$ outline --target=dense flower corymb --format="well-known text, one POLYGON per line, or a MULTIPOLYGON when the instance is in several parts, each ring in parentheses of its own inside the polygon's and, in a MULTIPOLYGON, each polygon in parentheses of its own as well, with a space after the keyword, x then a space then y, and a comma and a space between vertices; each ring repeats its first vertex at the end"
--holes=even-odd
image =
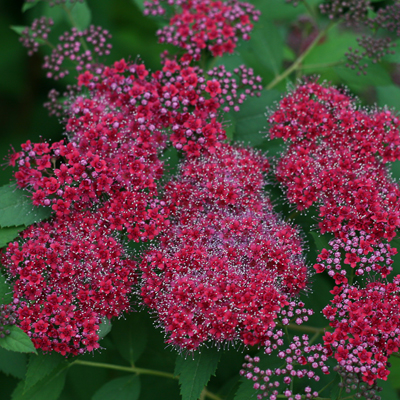
POLYGON ((141 265, 142 273, 142 296, 144 303, 156 312, 160 324, 168 335, 167 342, 181 348, 193 350, 209 340, 215 343, 243 341, 246 345, 261 344, 266 339, 268 330, 275 326, 278 316, 287 322, 294 317, 298 324, 307 319, 307 309, 295 313, 290 298, 306 287, 308 272, 302 256, 301 240, 296 229, 279 219, 262 193, 264 182, 262 171, 268 166, 265 159, 253 151, 223 145, 213 155, 185 162, 181 169, 181 177, 167 184, 165 197, 173 218, 171 225, 161 238, 161 245, 147 252, 141 265))
POLYGON ((58 217, 50 221, 30 226, 21 235, 23 240, 10 243, 2 257, 2 261, 13 284, 15 311, 17 315, 16 322, 31 338, 36 347, 46 351, 55 351, 64 355, 70 353, 75 355, 98 348, 98 329, 103 318, 110 318, 121 315, 122 312, 130 310, 129 296, 135 281, 135 264, 127 258, 122 245, 113 235, 111 225, 101 212, 81 212, 73 211, 68 216, 58 217))

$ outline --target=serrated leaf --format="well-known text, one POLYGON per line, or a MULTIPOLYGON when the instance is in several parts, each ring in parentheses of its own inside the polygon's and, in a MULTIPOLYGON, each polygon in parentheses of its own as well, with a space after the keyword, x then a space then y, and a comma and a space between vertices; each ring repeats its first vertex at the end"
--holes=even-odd
POLYGON ((12 400, 57 400, 62 391, 64 387, 67 369, 69 365, 66 361, 60 365, 50 374, 36 384, 28 390, 24 392, 24 381, 20 382, 14 391, 12 395, 12 400))
POLYGON ((240 112, 233 114, 235 124, 234 141, 242 141, 246 144, 250 144, 254 146, 260 145, 264 141, 265 133, 261 133, 266 131, 267 120, 265 116, 267 106, 272 106, 274 102, 280 98, 281 94, 275 90, 264 90, 260 97, 254 97, 247 99, 240 107, 240 112))
POLYGON ((140 393, 140 381, 138 375, 130 375, 115 379, 108 382, 97 391, 92 398, 92 400, 138 400, 140 393))
POLYGON ((0 348, 0 371, 6 374, 6 375, 10 375, 19 379, 23 379, 25 375, 27 367, 27 357, 25 354, 13 352, 0 348))
POLYGON ((99 327, 99 329, 97 333, 99 335, 99 339, 101 339, 105 337, 111 330, 112 326, 111 322, 108 318, 104 317, 99 327))
POLYGON ((188 355, 186 359, 181 355, 177 356, 174 375, 179 375, 179 382, 181 386, 181 394, 183 400, 197 400, 199 397, 203 389, 207 384, 211 376, 215 373, 221 354, 217 349, 212 348, 210 349, 203 349, 199 352, 188 355))
POLYGON ((239 387, 235 394, 234 400, 246 400, 251 399, 256 396, 255 395, 254 382, 250 380, 245 378, 241 378, 240 386, 239 387))
POLYGON ((61 363, 65 362, 65 357, 58 353, 53 352, 50 354, 46 354, 40 353, 36 355, 31 355, 29 361, 25 381, 24 392, 28 391, 31 388, 57 368, 61 363))
MULTIPOLYGON (((262 26, 258 25, 251 34, 251 40, 249 44, 249 50, 256 58, 259 64, 270 70, 277 76, 282 66, 283 58, 284 41, 279 30, 272 21, 264 21, 262 26)), ((242 56, 246 62, 247 60, 247 52, 242 52, 242 56)))
POLYGON ((126 319, 120 319, 114 322, 114 328, 112 334, 113 341, 119 352, 129 363, 133 363, 137 361, 145 349, 146 348, 147 340, 146 324, 141 314, 137 313, 132 313, 126 316, 126 319))
POLYGON ((32 353, 38 354, 31 340, 27 334, 21 329, 14 325, 12 326, 8 326, 7 328, 11 333, 3 338, 0 338, 0 347, 1 347, 7 350, 24 353, 32 353))
POLYGON ((20 231, 21 231, 26 227, 24 226, 20 226, 16 227, 0 228, 0 248, 5 246, 11 241, 17 237, 20 231))
POLYGON ((12 292, 12 288, 10 287, 6 281, 6 277, 4 277, 1 273, 0 275, 0 304, 7 304, 11 302, 13 298, 12 292))
POLYGON ((26 28, 26 26, 10 26, 10 29, 17 33, 19 35, 23 34, 22 33, 26 28))
POLYGON ((71 15, 72 18, 75 24, 75 25, 79 31, 83 31, 85 29, 90 25, 92 16, 91 13, 90 9, 87 4, 85 0, 84 2, 76 2, 70 5, 71 15))
POLYGON ((24 2, 24 3, 22 7, 22 12, 24 12, 34 7, 38 4, 39 0, 35 0, 35 1, 28 2, 24 2))
POLYGON ((8 184, 0 187, 0 227, 10 227, 23 225, 27 226, 45 219, 51 215, 51 209, 43 207, 35 207, 25 191, 17 188, 12 184, 8 184))

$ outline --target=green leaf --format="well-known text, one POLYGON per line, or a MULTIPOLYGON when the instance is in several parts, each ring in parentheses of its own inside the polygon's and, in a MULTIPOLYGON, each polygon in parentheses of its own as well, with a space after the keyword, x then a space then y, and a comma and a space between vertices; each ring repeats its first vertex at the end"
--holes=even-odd
POLYGON ((313 237, 315 244, 317 250, 320 251, 325 248, 325 249, 329 248, 329 241, 333 238, 328 234, 322 235, 314 231, 310 231, 309 234, 313 237))
POLYGON ((181 386, 181 394, 183 400, 197 400, 199 397, 203 389, 207 384, 211 376, 215 373, 221 354, 216 348, 212 348, 208 349, 203 349, 199 352, 188 355, 186 359, 181 355, 178 355, 176 361, 174 375, 179 375, 179 382, 181 386))
POLYGON ((22 12, 24 12, 36 6, 40 0, 34 0, 36 1, 26 2, 24 3, 22 7, 22 12))
POLYGON ((393 85, 389 85, 387 86, 377 86, 376 88, 378 100, 378 105, 382 107, 387 106, 390 108, 392 107, 400 111, 400 88, 397 86, 393 85))
POLYGON ((22 190, 15 187, 15 184, 10 184, 0 187, 0 227, 7 227, 24 225, 28 226, 36 222, 42 221, 50 216, 52 210, 50 208, 40 207, 35 207, 25 191, 22 190))
POLYGON ((144 9, 144 0, 132 0, 132 1, 142 12, 144 9))
POLYGON ((250 144, 254 146, 260 145, 263 141, 265 136, 267 121, 266 116, 267 106, 272 106, 274 102, 280 98, 280 92, 273 90, 264 90, 259 97, 248 98, 240 107, 240 111, 234 114, 236 130, 234 134, 234 140, 243 142, 246 144, 250 144))
POLYGON ((0 348, 0 371, 6 374, 6 375, 10 375, 15 377, 19 379, 23 379, 25 375, 27 367, 27 357, 25 354, 13 352, 0 348))
POLYGON ((111 330, 112 326, 111 322, 108 318, 104 317, 99 327, 99 331, 96 333, 99 335, 99 339, 101 339, 105 337, 111 330))
POLYGON ((400 389, 400 358, 392 356, 393 357, 390 357, 389 361, 391 364, 390 373, 388 377, 388 381, 391 382, 392 386, 396 389, 400 389))
POLYGON ((31 355, 29 361, 25 381, 24 392, 27 391, 52 372, 62 363, 65 362, 65 357, 58 353, 53 352, 45 355, 41 352, 36 355, 31 355))
POLYGON ((3 338, 0 338, 0 347, 4 348, 4 349, 13 351, 17 352, 28 353, 32 353, 38 354, 31 340, 27 334, 21 329, 14 325, 6 328, 12 332, 3 338))
POLYGON ((0 304, 7 304, 11 302, 13 298, 13 294, 12 293, 13 291, 9 284, 6 281, 6 277, 1 274, 0 275, 0 304))
POLYGON ((349 87, 353 91, 359 91, 367 87, 374 86, 385 86, 392 85, 392 80, 387 70, 380 64, 369 64, 366 75, 359 75, 354 71, 348 68, 344 67, 335 67, 334 70, 339 76, 349 87))
POLYGON ((26 28, 26 26, 10 26, 10 29, 17 33, 19 35, 23 34, 22 33, 26 28))
POLYGON ((67 370, 69 364, 65 362, 60 365, 50 374, 26 391, 24 390, 25 382, 23 381, 20 382, 14 391, 12 395, 12 400, 57 400, 61 393, 64 387, 67 370))
POLYGON ((391 381, 387 381, 379 380, 378 382, 378 386, 382 387, 383 391, 378 394, 381 398, 381 400, 395 400, 399 399, 399 395, 398 394, 394 388, 391 381))
MULTIPOLYGON (((357 47, 357 35, 351 32, 339 30, 338 28, 333 28, 328 33, 327 37, 323 38, 321 42, 316 45, 303 61, 303 66, 309 66, 313 65, 334 63, 345 59, 345 53, 349 51, 349 47, 357 47)), ((307 72, 312 71, 311 69, 307 69, 307 72)))
POLYGON ((92 398, 92 400, 138 400, 140 393, 140 381, 138 375, 130 375, 114 379, 108 382, 97 391, 92 398))
POLYGON ((334 377, 333 382, 330 386, 330 396, 331 400, 335 400, 338 398, 340 391, 339 383, 341 382, 341 378, 340 375, 336 374, 335 379, 334 377))
MULTIPOLYGON (((249 50, 256 59, 260 65, 270 70, 276 75, 278 75, 282 66, 283 58, 284 41, 279 30, 273 22, 269 21, 265 21, 262 25, 256 25, 256 29, 251 34, 251 39, 249 43, 249 50)), ((249 54, 242 51, 242 56, 246 62, 249 54)))
POLYGON ((126 319, 120 319, 114 322, 114 328, 111 335, 114 343, 120 353, 129 363, 133 363, 137 361, 145 349, 147 342, 147 338, 146 325, 142 315, 138 313, 132 313, 126 316, 126 319))
POLYGON ((89 8, 86 2, 86 1, 82 2, 75 2, 69 5, 71 16, 76 26, 79 31, 83 31, 85 29, 90 25, 92 16, 89 8))
POLYGON ((18 236, 19 232, 23 230, 26 226, 20 226, 16 227, 0 228, 0 248, 5 246, 11 241, 18 236))
POLYGON ((251 380, 245 378, 241 378, 241 380, 240 385, 235 394, 234 400, 247 400, 251 399, 256 396, 255 395, 254 382, 251 380))

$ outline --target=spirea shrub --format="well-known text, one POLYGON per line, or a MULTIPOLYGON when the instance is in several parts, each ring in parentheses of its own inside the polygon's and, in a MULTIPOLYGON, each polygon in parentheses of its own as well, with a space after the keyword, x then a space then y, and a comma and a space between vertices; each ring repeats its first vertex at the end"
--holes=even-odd
MULTIPOLYGON (((340 80, 343 69, 332 69, 332 82, 305 72, 344 65, 344 58, 331 63, 309 63, 308 58, 341 32, 332 21, 342 22, 348 28, 367 29, 384 29, 389 36, 362 36, 357 42, 366 52, 346 54, 363 72, 362 58, 369 57, 376 63, 386 57, 398 32, 398 4, 364 1, 288 1, 310 15, 301 20, 311 21, 312 33, 299 32, 307 23, 297 24, 285 43, 282 32, 288 33, 279 9, 298 13, 282 0, 269 3, 208 0, 138 1, 148 22, 153 17, 160 46, 155 69, 138 56, 113 57, 111 29, 91 24, 89 6, 83 1, 26 1, 24 11, 48 3, 28 27, 14 27, 29 55, 36 57, 47 44, 51 48, 43 57, 46 78, 58 81, 45 105, 60 122, 65 137, 51 140, 31 138, 9 153, 7 164, 13 171, 13 182, 0 188, 0 239, 1 245, 0 310, 0 371, 22 379, 11 396, 12 400, 90 398, 100 400, 117 396, 131 399, 176 398, 176 388, 168 392, 159 381, 138 380, 141 375, 180 380, 182 400, 315 399, 381 399, 379 392, 395 393, 400 341, 400 273, 396 258, 400 223, 400 187, 393 173, 400 158, 400 120, 394 108, 361 105, 367 95, 359 90, 361 101, 340 80), (73 365, 109 369, 114 373, 78 397, 64 381, 73 365), (55 10, 65 13, 72 26, 65 28, 55 10), (22 353, 31 353, 27 369, 22 353), (291 50, 293 43, 302 43, 303 48, 291 50), (299 78, 286 87, 284 81, 299 78)), ((376 88, 378 101, 387 89, 376 88)))

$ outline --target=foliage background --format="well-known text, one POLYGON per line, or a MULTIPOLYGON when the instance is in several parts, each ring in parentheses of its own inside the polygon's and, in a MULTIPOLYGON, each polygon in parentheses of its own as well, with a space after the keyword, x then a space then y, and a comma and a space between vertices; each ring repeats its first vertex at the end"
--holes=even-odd
MULTIPOLYGON (((55 118, 49 118, 42 104, 46 101, 48 91, 54 87, 62 92, 68 80, 57 83, 47 80, 41 67, 42 57, 40 53, 29 58, 18 40, 18 36, 9 26, 30 25, 33 19, 42 15, 39 5, 22 14, 22 0, 0 0, 0 160, 4 159, 12 144, 16 149, 26 140, 38 141, 41 136, 47 139, 58 140, 62 134, 62 127, 55 118)), ((261 97, 247 100, 238 114, 229 115, 226 121, 228 132, 234 139, 264 150, 273 155, 280 151, 280 143, 267 141, 259 131, 265 132, 266 120, 264 114, 287 88, 287 84, 303 75, 316 73, 333 84, 346 86, 361 99, 362 104, 396 107, 400 111, 400 52, 394 56, 386 56, 382 64, 370 65, 367 76, 359 76, 342 65, 316 68, 312 66, 321 63, 330 64, 342 59, 348 48, 356 43, 357 33, 335 27, 304 60, 303 69, 298 71, 272 90, 263 92, 261 97)), ((263 12, 249 42, 241 42, 235 54, 222 57, 215 62, 231 67, 244 63, 262 77, 265 85, 294 61, 296 55, 287 43, 295 34, 299 16, 305 13, 303 5, 295 8, 281 0, 248 0, 263 12)), ((136 59, 139 54, 150 69, 159 69, 159 55, 165 47, 158 44, 155 34, 158 24, 142 15, 139 0, 87 0, 92 16, 91 24, 103 26, 111 32, 113 48, 108 62, 124 58, 136 59)), ((142 368, 151 368, 172 373, 175 367, 176 351, 165 347, 162 334, 152 326, 151 318, 144 312, 130 314, 126 320, 114 321, 111 333, 100 343, 106 350, 84 355, 81 359, 129 366, 132 361, 142 368)), ((82 400, 90 399, 107 380, 125 377, 128 386, 136 384, 134 380, 128 381, 130 375, 122 372, 79 365, 69 369, 60 400, 82 400)), ((244 387, 235 397, 239 379, 238 371, 244 357, 243 348, 224 352, 215 377, 211 379, 209 389, 228 399, 248 399, 251 392, 244 387)), ((28 379, 26 372, 29 356, 0 349, 0 399, 10 399, 19 379, 28 379)), ((179 387, 176 380, 153 376, 141 376, 140 400, 180 399, 179 387)), ((307 297, 307 305, 316 310, 312 323, 317 327, 327 325, 319 312, 329 300, 330 281, 318 275, 317 289, 307 297)), ((383 400, 397 399, 396 390, 400 389, 400 363, 392 360, 393 366, 391 375, 384 389, 383 400)), ((314 262, 317 249, 324 247, 325 240, 312 231, 305 236, 309 246, 308 261, 314 262)), ((277 209, 287 215, 291 209, 282 201, 280 189, 270 185, 277 209)), ((312 213, 307 216, 297 216, 294 221, 300 225, 304 232, 309 232, 314 222, 312 213)), ((44 395, 41 391, 12 397, 24 400, 42 400, 44 395)), ((61 384, 50 381, 47 400, 53 399, 61 384)), ((1 169, 0 185, 8 183, 12 173, 12 169, 1 169)), ((393 164, 393 175, 400 179, 400 166, 398 162, 393 164)), ((395 259, 394 274, 400 273, 400 256, 395 259)), ((60 33, 69 27, 61 22, 57 27, 60 33)), ((48 361, 53 357, 56 366, 59 361, 57 356, 48 356, 48 361)), ((386 3, 377 1, 376 6, 386 3)), ((325 22, 320 16, 318 22, 325 22)), ((320 1, 312 0, 311 5, 320 1)))

